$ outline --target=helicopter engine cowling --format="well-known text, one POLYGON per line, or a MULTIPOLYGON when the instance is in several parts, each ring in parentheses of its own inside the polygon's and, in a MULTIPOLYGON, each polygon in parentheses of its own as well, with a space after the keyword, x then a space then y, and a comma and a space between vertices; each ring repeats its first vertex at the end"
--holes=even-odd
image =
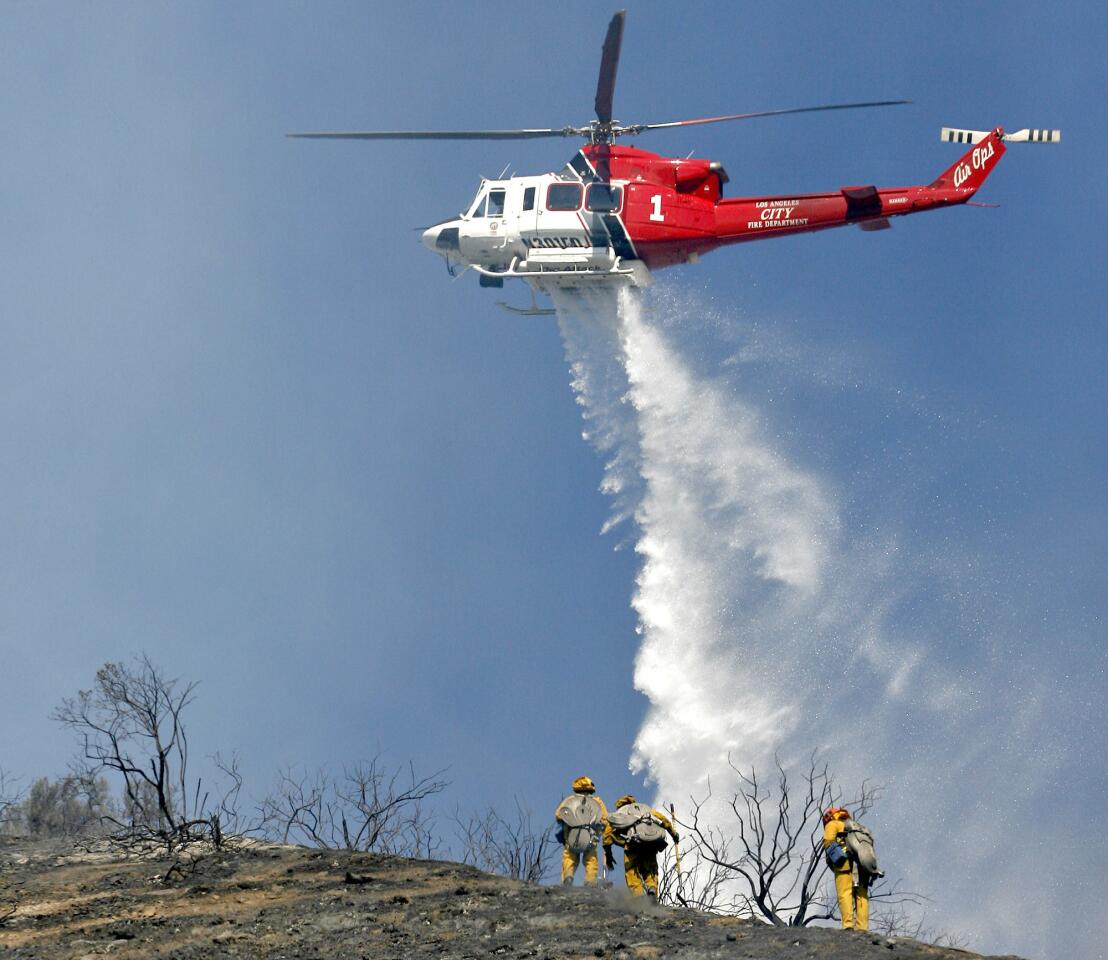
POLYGON ((679 192, 692 192, 702 185, 712 173, 710 160, 686 159, 677 162, 674 169, 675 185, 679 192))
POLYGON ((686 159, 677 162, 674 169, 675 185, 678 192, 687 194, 696 193, 706 197, 714 202, 722 195, 722 186, 728 179, 720 163, 701 159, 686 159))

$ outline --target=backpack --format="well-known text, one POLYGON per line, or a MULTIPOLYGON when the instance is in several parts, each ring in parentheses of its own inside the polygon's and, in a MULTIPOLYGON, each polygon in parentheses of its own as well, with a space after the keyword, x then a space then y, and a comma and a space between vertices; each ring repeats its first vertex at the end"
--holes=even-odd
POLYGON ((849 856, 840 843, 836 840, 827 847, 825 854, 828 864, 833 870, 837 870, 849 860, 849 856))
POLYGON ((876 877, 884 876, 878 865, 872 832, 868 828, 853 820, 847 820, 845 824, 844 837, 846 845, 854 861, 862 871, 876 877))
POLYGON ((558 808, 556 817, 561 826, 566 848, 571 852, 580 854, 596 846, 603 828, 603 815, 601 807, 597 800, 590 796, 579 794, 575 794, 566 798, 558 808))
POLYGON ((639 802, 625 805, 609 814, 609 823, 613 834, 621 845, 641 849, 652 848, 657 851, 664 849, 667 844, 665 831, 654 818, 652 808, 639 802))

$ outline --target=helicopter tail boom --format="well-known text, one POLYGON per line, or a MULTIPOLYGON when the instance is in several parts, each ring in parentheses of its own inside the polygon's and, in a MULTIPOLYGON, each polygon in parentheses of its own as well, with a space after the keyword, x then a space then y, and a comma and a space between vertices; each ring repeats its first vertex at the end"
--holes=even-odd
MULTIPOLYGON (((679 245, 661 243, 653 248, 650 235, 640 236, 647 225, 632 224, 636 245, 651 266, 685 261, 683 255, 693 250, 777 236, 809 232, 853 224, 867 231, 886 229, 891 218, 966 203, 974 196, 1006 150, 1004 130, 999 127, 986 134, 976 131, 947 131, 953 135, 943 139, 968 144, 966 152, 930 184, 906 187, 846 186, 835 192, 721 199, 715 205, 714 238, 703 245, 689 239, 679 245)), ((1009 138, 1017 142, 1030 139, 1029 131, 1020 131, 1009 138)), ((1029 142, 1056 142, 1043 138, 1029 142)))

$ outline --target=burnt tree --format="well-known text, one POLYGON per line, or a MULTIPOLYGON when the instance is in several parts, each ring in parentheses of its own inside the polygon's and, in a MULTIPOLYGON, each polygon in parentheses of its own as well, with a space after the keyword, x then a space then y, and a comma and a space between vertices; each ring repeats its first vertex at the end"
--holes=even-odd
MULTIPOLYGON (((837 787, 827 765, 819 763, 813 753, 801 774, 793 778, 777 758, 769 786, 752 769, 745 771, 728 761, 735 776, 734 787, 724 799, 714 804, 710 783, 706 797, 693 801, 690 821, 681 823, 691 837, 690 851, 702 876, 688 905, 703 904, 714 910, 762 920, 777 926, 801 926, 838 917, 838 908, 824 855, 822 813, 832 806, 847 806, 857 820, 863 818, 879 799, 880 789, 864 781, 857 795, 848 801, 837 787), (723 816, 716 815, 722 804, 723 816)), ((900 890, 898 885, 877 881, 871 889, 870 900, 892 905, 920 902, 920 895, 900 890)), ((670 895, 675 902, 682 902, 680 884, 674 883, 670 895)))
POLYGON ((103 771, 114 772, 122 779, 121 811, 105 817, 123 836, 156 839, 172 845, 204 837, 219 837, 218 814, 208 810, 209 797, 200 778, 189 773, 190 752, 184 714, 193 699, 197 684, 169 677, 144 654, 130 663, 107 663, 97 671, 94 686, 62 701, 52 718, 73 730, 80 740, 82 775, 94 776, 103 771))

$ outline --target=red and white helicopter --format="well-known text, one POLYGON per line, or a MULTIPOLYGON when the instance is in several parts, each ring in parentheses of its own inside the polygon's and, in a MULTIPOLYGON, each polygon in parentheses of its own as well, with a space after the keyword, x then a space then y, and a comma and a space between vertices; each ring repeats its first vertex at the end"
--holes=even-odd
MULTIPOLYGON (((1059 130, 979 131, 943 128, 941 140, 969 145, 967 152, 930 184, 905 187, 847 186, 833 192, 723 198, 727 175, 720 162, 665 157, 614 142, 619 138, 657 130, 768 116, 903 104, 902 100, 815 106, 657 123, 624 124, 613 120, 612 102, 625 18, 624 10, 613 15, 604 42, 595 102, 596 120, 583 127, 447 131, 392 131, 290 134, 301 138, 373 140, 508 140, 582 136, 587 142, 561 172, 483 181, 465 213, 424 230, 422 243, 445 258, 451 274, 472 267, 484 287, 502 287, 504 279, 522 279, 536 291, 549 293, 552 287, 611 281, 647 286, 652 269, 697 261, 701 255, 724 245, 855 224, 867 231, 886 229, 891 218, 969 202, 1004 153, 1006 142, 1059 143, 1059 130)), ((553 313, 533 307, 512 312, 531 315, 553 313)))

